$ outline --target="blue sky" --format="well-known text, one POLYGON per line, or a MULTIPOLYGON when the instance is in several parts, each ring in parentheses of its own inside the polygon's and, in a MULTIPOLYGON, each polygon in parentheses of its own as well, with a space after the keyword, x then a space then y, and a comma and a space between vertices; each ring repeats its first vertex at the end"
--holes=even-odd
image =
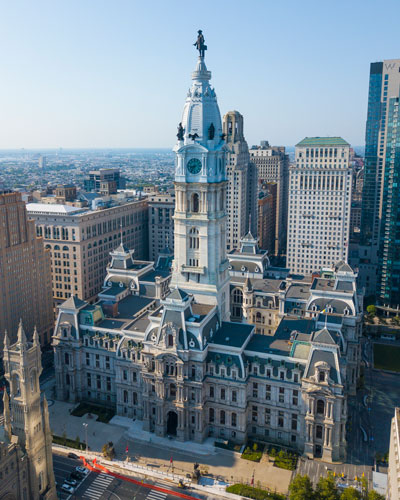
POLYGON ((325 1, 217 0, 183 1, 165 0, 131 1, 117 0, 0 0, 0 148, 97 147, 172 147, 197 56, 193 44, 198 29, 203 29, 208 47, 206 62, 212 73, 221 113, 235 108, 244 115, 246 138, 250 146, 265 138, 275 145, 293 145, 307 135, 340 135, 354 145, 363 145, 364 139, 370 62, 400 57, 398 26, 400 1, 345 0, 325 1))

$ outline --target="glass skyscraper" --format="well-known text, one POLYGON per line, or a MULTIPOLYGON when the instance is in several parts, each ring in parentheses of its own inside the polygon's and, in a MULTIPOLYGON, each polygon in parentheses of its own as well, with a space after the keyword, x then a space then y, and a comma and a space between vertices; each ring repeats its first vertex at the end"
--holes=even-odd
POLYGON ((395 307, 400 304, 400 213, 398 176, 400 167, 399 158, 400 151, 398 106, 400 91, 400 60, 388 60, 371 64, 370 73, 367 122, 366 127, 366 139, 361 236, 362 245, 370 247, 371 263, 377 265, 377 297, 380 303, 395 307))

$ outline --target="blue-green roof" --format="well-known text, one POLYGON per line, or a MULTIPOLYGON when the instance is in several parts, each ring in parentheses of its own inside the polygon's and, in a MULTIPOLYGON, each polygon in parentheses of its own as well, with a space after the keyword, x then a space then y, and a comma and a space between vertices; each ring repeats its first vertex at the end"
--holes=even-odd
POLYGON ((306 137, 295 146, 299 147, 328 146, 350 146, 350 144, 340 137, 306 137))

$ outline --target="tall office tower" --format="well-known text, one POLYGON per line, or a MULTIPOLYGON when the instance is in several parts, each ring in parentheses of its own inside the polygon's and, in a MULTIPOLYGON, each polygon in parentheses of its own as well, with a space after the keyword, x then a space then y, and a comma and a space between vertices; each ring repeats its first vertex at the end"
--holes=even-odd
POLYGON ((55 304, 59 304, 72 295, 76 295, 83 300, 94 301, 102 287, 106 271, 106 266, 109 261, 109 252, 118 246, 122 236, 124 244, 129 248, 134 249, 136 258, 141 259, 147 258, 148 246, 148 208, 147 199, 125 201, 108 208, 95 210, 67 205, 34 203, 27 204, 27 210, 29 217, 35 221, 37 235, 43 236, 46 248, 50 250, 52 270, 53 296, 55 304))
POLYGON ((288 178, 289 158, 285 151, 285 147, 280 147, 270 146, 268 141, 262 141, 260 146, 253 146, 250 150, 250 159, 256 165, 259 185, 275 182, 277 185, 277 192, 275 214, 276 212, 275 235, 275 247, 272 253, 276 255, 283 254, 286 252, 287 217, 288 213, 288 178))
POLYGON ((394 417, 392 418, 391 425, 390 439, 389 458, 388 470, 387 493, 387 500, 400 500, 400 476, 399 472, 400 450, 400 407, 395 407, 394 417))
POLYGON ((0 280, 2 292, 0 305, 0 335, 3 336, 5 331, 8 331, 11 341, 15 341, 19 322, 21 318, 31 330, 37 327, 41 344, 49 343, 54 325, 50 261, 49 251, 45 250, 42 238, 36 237, 34 222, 28 220, 25 206, 20 193, 5 191, 0 194, 0 280))
POLYGON ((295 158, 295 165, 290 167, 289 202, 289 214, 287 244, 287 266, 293 273, 304 274, 308 275, 325 267, 331 267, 340 261, 347 262, 349 235, 352 177, 352 170, 349 164, 349 144, 340 137, 315 137, 304 139, 296 145, 295 158))
POLYGON ((151 195, 147 198, 148 202, 148 207, 149 213, 148 217, 149 221, 149 260, 156 262, 159 254, 167 248, 173 252, 174 246, 174 226, 173 219, 175 200, 175 196, 159 193, 161 194, 151 195))
POLYGON ((89 179, 84 179, 84 187, 86 191, 92 191, 99 192, 106 189, 111 190, 115 193, 117 189, 124 189, 126 184, 125 178, 121 177, 120 173, 120 169, 116 168, 102 168, 102 169, 90 171, 89 174, 89 179))
POLYGON ((360 259, 364 257, 363 252, 370 257, 360 262, 360 275, 371 275, 371 266, 377 267, 377 296, 382 303, 397 306, 400 302, 400 254, 399 247, 396 243, 400 237, 396 224, 398 209, 398 178, 400 166, 399 149, 396 145, 399 124, 398 109, 400 78, 400 59, 371 63, 370 72, 365 158, 363 195, 361 223, 361 243, 367 248, 361 248, 360 259))
POLYGON ((267 250, 270 255, 275 253, 275 239, 276 211, 277 183, 270 183, 265 185, 263 191, 260 192, 258 202, 258 239, 259 247, 264 250, 267 250))
POLYGON ((45 170, 46 166, 46 157, 41 155, 39 158, 38 163, 39 168, 43 170, 45 170))
MULTIPOLYGON (((52 457, 52 434, 50 429, 48 407, 46 397, 41 401, 41 391, 39 381, 39 377, 42 371, 41 352, 37 330, 34 331, 32 341, 28 341, 21 321, 17 335, 17 341, 11 345, 7 333, 4 339, 4 353, 3 357, 5 376, 10 386, 10 397, 5 390, 3 399, 4 407, 3 415, 4 419, 4 445, 8 442, 15 443, 25 455, 23 460, 6 469, 6 482, 9 478, 9 471, 22 486, 12 485, 10 496, 6 494, 0 497, 6 499, 53 500, 57 499, 52 457), (25 478, 19 467, 27 468, 25 478), (15 496, 19 489, 23 490, 19 496, 15 496)), ((4 485, 2 480, 1 490, 4 485)))
POLYGON ((255 166, 250 161, 248 146, 243 133, 243 117, 238 111, 229 111, 223 118, 223 132, 225 136, 228 151, 227 158, 227 177, 228 181, 227 190, 227 250, 231 251, 240 247, 240 239, 250 230, 253 234, 257 234, 257 174, 255 166))

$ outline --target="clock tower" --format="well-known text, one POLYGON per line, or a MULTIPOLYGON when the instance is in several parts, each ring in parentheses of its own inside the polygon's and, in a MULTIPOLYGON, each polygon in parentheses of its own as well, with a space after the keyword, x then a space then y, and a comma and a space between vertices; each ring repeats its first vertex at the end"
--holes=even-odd
POLYGON ((177 142, 174 148, 175 156, 175 208, 174 221, 175 251, 171 287, 176 286, 193 295, 197 303, 218 305, 221 320, 229 320, 229 282, 228 261, 226 255, 226 193, 227 185, 225 159, 226 150, 220 113, 214 89, 210 86, 211 72, 207 70, 204 60, 204 38, 200 32, 196 45, 200 53, 195 70, 192 74, 192 85, 188 92, 183 112, 182 120, 178 127, 177 142))

